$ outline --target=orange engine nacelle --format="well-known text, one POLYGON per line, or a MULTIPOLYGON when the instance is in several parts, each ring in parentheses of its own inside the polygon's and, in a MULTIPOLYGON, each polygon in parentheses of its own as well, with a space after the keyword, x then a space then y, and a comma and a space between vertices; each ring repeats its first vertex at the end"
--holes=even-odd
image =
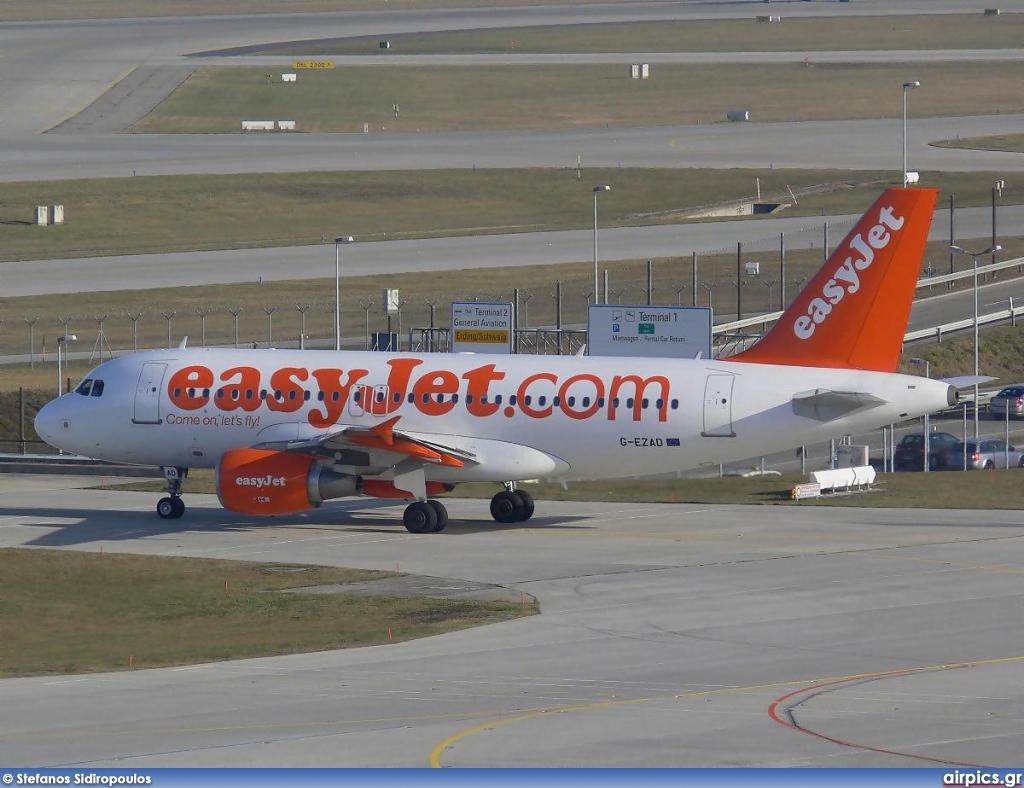
POLYGON ((324 500, 361 494, 362 477, 338 473, 327 468, 313 455, 308 454, 257 449, 236 449, 227 452, 220 458, 215 472, 216 492, 221 503, 227 510, 254 515, 276 515, 297 513, 318 507, 324 500))
MULTIPOLYGON (((414 500, 415 496, 410 492, 396 487, 392 481, 364 479, 359 493, 365 496, 386 499, 414 500)), ((436 481, 426 481, 426 493, 430 498, 453 491, 455 485, 436 481)))

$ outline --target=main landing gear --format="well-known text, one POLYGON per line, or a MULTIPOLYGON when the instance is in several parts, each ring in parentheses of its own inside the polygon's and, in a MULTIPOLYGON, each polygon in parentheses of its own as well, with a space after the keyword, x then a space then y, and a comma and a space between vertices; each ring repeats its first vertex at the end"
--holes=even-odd
POLYGON ((510 485, 506 485, 506 489, 492 497, 490 504, 490 512, 494 520, 500 523, 525 522, 532 517, 535 507, 533 497, 524 490, 514 488, 510 485))
POLYGON ((170 494, 166 497, 161 498, 156 505, 156 512, 161 519, 178 519, 184 514, 186 506, 181 499, 181 490, 182 484, 188 473, 188 468, 174 467, 167 466, 161 468, 168 483, 164 491, 170 494))
MULTIPOLYGON (((535 507, 534 500, 528 492, 506 485, 506 489, 493 496, 490 503, 490 511, 493 519, 500 523, 526 522, 533 515, 535 507)), ((442 531, 448 525, 449 519, 448 512, 441 502, 432 499, 410 503, 406 508, 403 515, 403 523, 409 532, 417 534, 436 533, 442 531)))
POLYGON ((403 523, 409 532, 419 534, 440 532, 448 525, 449 519, 448 512, 442 503, 436 500, 415 501, 406 508, 403 517, 403 523))

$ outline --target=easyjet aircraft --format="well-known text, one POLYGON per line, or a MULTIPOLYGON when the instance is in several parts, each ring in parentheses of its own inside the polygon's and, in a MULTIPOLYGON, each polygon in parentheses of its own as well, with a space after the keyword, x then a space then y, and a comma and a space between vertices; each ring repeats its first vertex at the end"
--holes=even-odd
POLYGON ((525 480, 623 477, 716 465, 900 421, 955 404, 957 392, 945 382, 895 373, 937 195, 936 189, 885 190, 768 334, 757 345, 726 360, 455 354, 422 354, 256 349, 165 349, 122 356, 98 366, 72 391, 47 404, 37 415, 36 430, 51 445, 86 456, 162 467, 170 484, 156 508, 160 518, 182 517, 181 483, 190 467, 215 467, 218 498, 229 510, 256 515, 281 515, 312 509, 329 499, 359 495, 410 500, 403 523, 414 534, 443 530, 449 518, 435 497, 466 481, 489 481, 504 485, 489 503, 493 518, 504 523, 528 520, 535 508, 530 495, 516 485, 525 480))

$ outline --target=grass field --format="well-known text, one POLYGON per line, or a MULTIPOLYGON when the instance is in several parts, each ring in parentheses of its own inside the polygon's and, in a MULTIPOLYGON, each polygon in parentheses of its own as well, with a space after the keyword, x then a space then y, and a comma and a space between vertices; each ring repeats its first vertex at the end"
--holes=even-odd
MULTIPOLYGON (((269 54, 290 54, 298 56, 339 56, 372 54, 390 58, 407 54, 554 53, 630 52, 643 53, 680 52, 813 52, 825 50, 920 50, 1017 48, 1024 33, 1024 14, 1006 14, 991 18, 980 14, 806 18, 788 16, 782 5, 783 24, 756 24, 755 17, 761 9, 751 8, 749 17, 732 20, 694 20, 472 30, 452 32, 387 35, 391 48, 379 48, 380 35, 357 38, 334 38, 296 44, 272 45, 260 51, 269 54)), ((775 8, 765 10, 778 16, 775 8)))
POLYGON ((537 603, 517 604, 468 600, 325 594, 277 593, 285 589, 351 583, 385 577, 388 573, 337 568, 30 549, 0 549, 0 629, 3 633, 0 677, 81 673, 146 668, 383 644, 408 640, 538 613, 537 603))
MULTIPOLYGON (((764 199, 790 202, 790 188, 802 199, 788 214, 859 213, 900 173, 883 171, 795 170, 768 169, 698 170, 621 168, 575 167, 572 161, 563 169, 477 169, 400 171, 307 172, 276 174, 191 175, 35 182, 0 183, 0 261, 48 258, 318 244, 345 228, 360 241, 592 228, 592 184, 609 183, 614 189, 602 199, 602 227, 681 223, 680 212, 700 206, 754 199, 759 181, 764 199), (34 206, 55 203, 64 204, 66 223, 44 228, 32 224, 34 206)), ((994 173, 923 175, 942 189, 955 189, 959 205, 986 204, 994 173)))
POLYGON ((242 119, 295 119, 297 132, 362 132, 365 123, 372 132, 435 132, 691 125, 725 123, 728 110, 747 109, 753 121, 770 122, 900 117, 902 109, 900 84, 909 74, 923 83, 909 106, 908 118, 1021 112, 1019 97, 1005 86, 1022 82, 1024 62, 934 62, 906 64, 774 64, 654 65, 650 80, 631 80, 626 65, 426 66, 363 66, 303 71, 295 83, 280 82, 280 67, 268 75, 267 68, 225 66, 200 69, 156 109, 131 127, 132 132, 185 133, 240 133, 242 119))

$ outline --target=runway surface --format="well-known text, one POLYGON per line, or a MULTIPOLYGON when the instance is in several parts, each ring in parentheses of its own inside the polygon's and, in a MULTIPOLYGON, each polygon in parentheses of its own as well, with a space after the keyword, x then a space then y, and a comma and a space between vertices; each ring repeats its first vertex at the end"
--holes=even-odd
POLYGON ((538 597, 540 616, 403 644, 337 652, 112 674, 0 681, 0 762, 21 766, 593 766, 598 767, 1019 765, 1024 739, 1019 720, 1022 698, 1024 516, 1019 512, 542 503, 526 527, 498 527, 487 518, 485 501, 451 501, 452 525, 441 535, 413 536, 397 525, 400 507, 329 506, 311 516, 258 524, 220 511, 208 496, 188 496, 190 511, 173 527, 153 515, 154 494, 75 490, 69 478, 0 477, 0 544, 286 562, 311 562, 389 570, 498 585, 538 597))

